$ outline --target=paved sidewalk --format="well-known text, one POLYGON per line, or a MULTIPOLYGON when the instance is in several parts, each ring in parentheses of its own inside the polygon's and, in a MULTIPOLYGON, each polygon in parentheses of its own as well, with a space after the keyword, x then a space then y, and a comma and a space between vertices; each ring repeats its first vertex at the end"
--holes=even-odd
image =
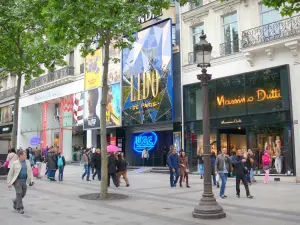
POLYGON ((33 225, 38 224, 63 225, 107 224, 112 225, 116 224, 121 225, 213 225, 217 224, 228 225, 300 225, 300 186, 292 183, 280 183, 273 182, 267 185, 260 183, 255 184, 250 187, 251 193, 256 198, 251 200, 246 198, 243 186, 241 186, 241 199, 236 199, 235 194, 235 181, 228 181, 227 190, 228 199, 223 200, 218 197, 218 189, 214 189, 218 201, 224 208, 228 218, 215 221, 200 220, 192 218, 192 212, 194 207, 198 202, 203 189, 203 180, 191 175, 190 181, 191 189, 182 188, 170 189, 168 181, 170 176, 163 174, 140 173, 135 171, 129 172, 130 187, 126 189, 124 181, 119 188, 112 187, 108 191, 129 195, 130 199, 117 201, 94 201, 79 199, 79 195, 99 192, 101 183, 97 181, 87 182, 80 179, 82 168, 76 166, 68 165, 65 170, 65 182, 50 182, 45 179, 35 181, 35 186, 28 188, 28 195, 24 198, 25 215, 18 215, 12 208, 12 199, 15 194, 14 189, 8 189, 5 181, 0 181, 0 224, 11 225, 33 225))

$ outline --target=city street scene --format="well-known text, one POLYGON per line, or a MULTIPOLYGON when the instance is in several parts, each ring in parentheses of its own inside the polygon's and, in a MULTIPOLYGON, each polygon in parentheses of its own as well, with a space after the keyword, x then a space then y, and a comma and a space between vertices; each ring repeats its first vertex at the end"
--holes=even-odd
POLYGON ((76 0, 10 0, 0 2, 0 224, 126 224, 211 224, 238 225, 243 224, 300 225, 299 193, 300 175, 300 75, 300 6, 298 0, 281 1, 273 0, 76 0))

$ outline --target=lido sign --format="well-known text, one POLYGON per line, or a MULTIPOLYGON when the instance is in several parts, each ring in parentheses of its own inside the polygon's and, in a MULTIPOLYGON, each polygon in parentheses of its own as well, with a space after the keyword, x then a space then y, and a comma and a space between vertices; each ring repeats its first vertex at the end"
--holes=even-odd
POLYGON ((134 151, 139 152, 137 153, 142 153, 142 151, 146 148, 148 148, 148 152, 149 151, 153 150, 157 142, 157 136, 155 132, 147 132, 140 134, 134 137, 134 145, 133 147, 134 151))

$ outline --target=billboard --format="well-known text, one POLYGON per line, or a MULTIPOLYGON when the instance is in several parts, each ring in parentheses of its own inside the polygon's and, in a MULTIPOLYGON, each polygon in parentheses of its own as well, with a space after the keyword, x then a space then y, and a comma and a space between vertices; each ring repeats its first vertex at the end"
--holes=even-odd
POLYGON ((83 120, 84 118, 83 126, 84 130, 91 129, 99 129, 100 127, 100 105, 101 93, 101 89, 99 88, 95 88, 97 89, 92 89, 85 92, 84 101, 84 115, 83 120))
POLYGON ((107 79, 108 85, 110 85, 116 83, 120 83, 121 77, 121 69, 120 58, 121 54, 120 49, 116 48, 117 49, 113 48, 113 45, 110 45, 109 51, 110 61, 109 59, 108 74, 108 81, 107 79), (113 61, 116 60, 118 61, 113 61))
POLYGON ((102 87, 102 51, 100 48, 98 51, 97 49, 93 55, 91 54, 87 56, 86 55, 85 61, 84 86, 84 90, 88 90, 100 87, 101 85, 102 87))
POLYGON ((121 93, 120 83, 116 83, 109 86, 108 90, 107 101, 106 120, 107 127, 120 126, 121 124, 121 93))
POLYGON ((11 122, 13 121, 13 115, 12 110, 13 112, 13 105, 7 105, 9 106, 2 107, 0 110, 1 116, 0 121, 1 119, 0 124, 12 123, 11 122))
POLYGON ((133 44, 133 48, 123 50, 122 60, 123 78, 123 96, 122 107, 123 105, 122 119, 125 126, 130 125, 145 124, 149 124, 158 122, 169 121, 173 120, 173 81, 172 58, 172 41, 171 28, 172 24, 170 19, 168 19, 142 30, 136 34, 136 40, 133 44))

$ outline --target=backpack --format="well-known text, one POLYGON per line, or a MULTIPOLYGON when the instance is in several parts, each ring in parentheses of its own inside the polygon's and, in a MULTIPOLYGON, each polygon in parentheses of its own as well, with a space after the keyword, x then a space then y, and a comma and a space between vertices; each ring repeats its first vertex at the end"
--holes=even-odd
POLYGON ((63 160, 61 156, 59 158, 58 156, 57 166, 59 167, 63 166, 63 160))
POLYGON ((38 168, 34 167, 33 169, 32 167, 33 177, 39 178, 38 177, 39 172, 38 168))

